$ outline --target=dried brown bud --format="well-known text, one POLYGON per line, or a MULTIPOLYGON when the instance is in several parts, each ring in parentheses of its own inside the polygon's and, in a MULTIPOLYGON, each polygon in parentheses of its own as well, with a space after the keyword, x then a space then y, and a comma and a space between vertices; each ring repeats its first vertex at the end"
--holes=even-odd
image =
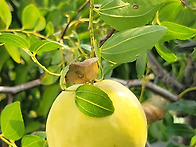
POLYGON ((154 96, 143 103, 142 102, 142 106, 146 115, 148 124, 152 123, 163 118, 165 113, 165 110, 160 107, 165 106, 163 105, 167 104, 167 101, 163 98, 160 96, 156 95, 154 96))
POLYGON ((91 59, 87 59, 82 62, 78 62, 74 63, 69 66, 69 70, 65 78, 66 80, 66 82, 68 82, 72 84, 79 84, 84 83, 88 81, 96 79, 98 71, 98 62, 97 64, 98 58, 89 58, 91 59))

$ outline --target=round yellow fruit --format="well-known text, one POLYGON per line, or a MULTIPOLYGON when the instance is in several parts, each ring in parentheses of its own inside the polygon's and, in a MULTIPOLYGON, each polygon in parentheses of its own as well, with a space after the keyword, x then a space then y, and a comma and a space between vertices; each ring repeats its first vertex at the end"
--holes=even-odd
POLYGON ((46 126, 46 133, 49 147, 145 147, 147 136, 147 123, 145 115, 143 110, 139 102, 136 97, 129 89, 117 82, 110 80, 105 80, 95 83, 94 85, 104 91, 109 97, 112 100, 115 110, 113 114, 105 117, 91 117, 81 112, 77 107, 75 103, 75 94, 74 90, 80 85, 75 85, 68 88, 67 91, 63 91, 57 98, 53 104, 49 113, 46 126))

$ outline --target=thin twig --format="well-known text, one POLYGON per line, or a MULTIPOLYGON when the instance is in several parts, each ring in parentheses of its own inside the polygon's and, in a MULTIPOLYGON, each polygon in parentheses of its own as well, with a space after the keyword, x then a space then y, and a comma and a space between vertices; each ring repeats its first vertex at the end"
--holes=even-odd
POLYGON ((141 87, 144 83, 146 88, 146 89, 150 90, 155 93, 172 102, 175 101, 179 100, 178 99, 178 96, 173 94, 170 92, 160 87, 155 84, 154 84, 151 82, 147 82, 143 83, 142 80, 125 80, 113 78, 112 79, 119 82, 127 87, 141 87))
POLYGON ((101 41, 100 39, 100 43, 99 47, 101 47, 112 35, 115 31, 115 29, 113 27, 109 32, 105 37, 105 39, 104 37, 101 41))
POLYGON ((63 31, 61 35, 60 40, 63 40, 63 38, 65 35, 69 27, 69 26, 71 23, 76 17, 80 12, 80 11, 84 9, 84 8, 90 1, 91 0, 86 0, 84 4, 77 10, 75 15, 70 19, 63 31))
POLYGON ((0 93, 3 93, 16 94, 23 91, 34 88, 35 87, 37 87, 41 85, 41 81, 40 79, 36 79, 36 80, 23 84, 11 87, 5 86, 0 86, 0 93))

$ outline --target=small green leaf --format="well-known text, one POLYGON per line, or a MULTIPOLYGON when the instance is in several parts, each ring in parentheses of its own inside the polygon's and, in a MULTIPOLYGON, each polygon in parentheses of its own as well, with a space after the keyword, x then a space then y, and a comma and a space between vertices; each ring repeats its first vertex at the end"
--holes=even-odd
POLYGON ((164 109, 168 110, 172 110, 183 113, 192 115, 196 116, 196 103, 195 101, 187 100, 181 100, 177 102, 176 102, 163 106, 164 109))
POLYGON ((54 28, 52 22, 48 22, 45 29, 46 35, 49 36, 53 34, 54 32, 54 28))
POLYGON ((42 40, 40 41, 35 42, 30 46, 29 50, 33 52, 39 54, 43 54, 41 53, 46 52, 58 49, 59 47, 63 47, 62 46, 60 43, 53 41, 42 40))
POLYGON ((8 6, 5 0, 0 0, 0 17, 5 24, 6 25, 6 29, 8 29, 10 25, 12 20, 12 16, 8 6))
POLYGON ((21 59, 20 61, 20 53, 17 47, 7 44, 5 44, 5 47, 7 51, 12 58, 16 63, 20 63, 21 59))
POLYGON ((36 31, 40 31, 44 29, 46 25, 46 21, 44 17, 42 16, 40 16, 38 21, 36 25, 34 30, 36 31))
POLYGON ((46 141, 40 137, 36 135, 25 135, 22 139, 22 147, 46 147, 47 145, 46 141))
POLYGON ((165 41, 174 39, 185 40, 189 39, 195 36, 196 34, 196 29, 195 29, 181 25, 176 23, 165 21, 160 23, 162 24, 160 25, 167 27, 168 29, 167 33, 166 34, 161 40, 165 41))
POLYGON ((168 49, 162 44, 161 43, 157 43, 155 46, 156 49, 159 54, 162 58, 168 62, 173 62, 177 61, 177 56, 168 49))
MULTIPOLYGON (((47 73, 46 72, 43 78, 42 77, 41 84, 44 85, 50 85, 54 83, 58 80, 58 77, 56 76, 51 75, 47 73)), ((49 67, 48 70, 55 73, 59 73, 60 71, 60 67, 56 65, 49 67)))
POLYGON ((166 132, 172 135, 176 136, 180 136, 186 138, 190 138, 194 136, 195 134, 194 129, 189 126, 190 125, 175 123, 177 124, 173 124, 167 127, 166 132))
POLYGON ((142 77, 144 74, 146 68, 147 58, 147 53, 143 53, 145 54, 141 54, 139 55, 137 60, 136 61, 136 66, 137 76, 138 78, 142 78, 142 77))
POLYGON ((154 5, 148 1, 134 0, 126 0, 126 2, 125 2, 122 0, 105 0, 98 11, 98 12, 101 17, 105 22, 117 30, 120 31, 128 29, 135 27, 143 26, 151 21, 159 7, 161 6, 159 5, 154 5))
POLYGON ((191 147, 195 147, 196 145, 196 135, 192 137, 191 140, 190 145, 191 147))
POLYGON ((196 61, 196 49, 195 47, 192 53, 191 52, 191 57, 193 61, 196 61))
POLYGON ((6 106, 3 110, 1 114, 1 126, 2 132, 5 137, 5 138, 13 140, 17 140, 21 138, 23 136, 24 132, 24 124, 20 107, 20 102, 15 102, 11 104, 6 106))
POLYGON ((21 36, 10 33, 3 33, 1 34, 0 35, 0 42, 8 44, 16 47, 28 49, 29 45, 27 41, 23 38, 21 36))
POLYGON ((65 82, 65 77, 69 69, 69 65, 68 65, 63 69, 60 79, 60 85, 62 90, 65 90, 66 88, 66 84, 65 86, 66 80, 65 82))
POLYGON ((62 60, 63 55, 62 57, 62 51, 61 50, 57 50, 53 58, 52 57, 52 61, 51 64, 55 65, 60 63, 62 60))
POLYGON ((39 10, 35 5, 31 4, 26 7, 24 9, 22 13, 22 25, 24 29, 33 29, 38 22, 40 17, 40 13, 39 10))
POLYGON ((100 89, 92 85, 85 84, 80 86, 76 89, 76 93, 75 102, 79 110, 83 113, 89 116, 94 117, 102 117, 107 116, 113 114, 114 110, 114 107, 112 102, 106 93, 100 89))
POLYGON ((166 28, 162 26, 158 26, 154 25, 155 26, 148 26, 140 27, 124 31, 119 32, 115 34, 105 42, 101 48, 101 54, 103 58, 109 61, 116 63, 122 63, 131 62, 136 60, 139 54, 143 54, 147 52, 147 50, 151 49, 163 36, 166 32, 166 28))

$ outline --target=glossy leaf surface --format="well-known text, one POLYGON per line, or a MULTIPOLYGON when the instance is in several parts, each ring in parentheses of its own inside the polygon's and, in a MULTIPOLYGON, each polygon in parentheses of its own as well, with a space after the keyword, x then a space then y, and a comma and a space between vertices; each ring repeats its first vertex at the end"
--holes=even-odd
POLYGON ((84 84, 86 85, 79 86, 76 90, 76 97, 75 101, 78 108, 81 112, 89 116, 94 117, 102 117, 110 115, 114 112, 114 107, 112 102, 106 93, 100 89, 92 85, 84 84))
POLYGON ((119 32, 115 34, 105 42, 103 46, 101 48, 101 54, 103 58, 109 61, 116 63, 122 63, 131 62, 137 59, 138 55, 141 54, 146 53, 146 51, 152 49, 153 46, 162 38, 165 33, 167 29, 165 27, 161 26, 143 26, 145 27, 140 27, 124 31, 119 32))
POLYGON ((1 127, 3 134, 7 139, 16 140, 20 139, 23 136, 24 132, 24 124, 20 107, 20 103, 19 102, 15 102, 11 104, 6 106, 3 110, 1 114, 1 127))

